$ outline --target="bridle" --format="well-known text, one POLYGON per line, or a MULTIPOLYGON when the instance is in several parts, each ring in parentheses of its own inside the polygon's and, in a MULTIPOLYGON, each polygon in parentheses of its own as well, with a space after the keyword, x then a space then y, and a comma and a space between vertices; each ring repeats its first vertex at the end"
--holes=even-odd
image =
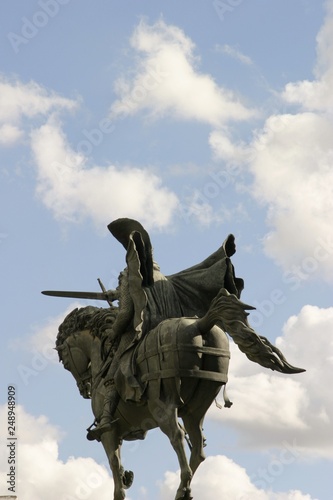
POLYGON ((92 377, 91 372, 91 363, 89 362, 87 369, 81 374, 78 370, 75 363, 71 350, 71 346, 65 341, 63 345, 63 350, 66 346, 71 366, 70 370, 77 382, 77 385, 82 396, 87 398, 91 398, 91 381, 92 377))

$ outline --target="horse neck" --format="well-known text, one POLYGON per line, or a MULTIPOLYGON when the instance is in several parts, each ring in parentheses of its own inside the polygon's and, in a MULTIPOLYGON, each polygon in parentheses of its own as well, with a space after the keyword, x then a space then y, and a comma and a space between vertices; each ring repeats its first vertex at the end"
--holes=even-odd
POLYGON ((77 346, 83 350, 84 354, 90 359, 92 379, 98 373, 101 367, 102 360, 101 357, 101 345, 99 337, 94 337, 89 330, 85 330, 81 331, 77 338, 78 342, 77 341, 77 346))

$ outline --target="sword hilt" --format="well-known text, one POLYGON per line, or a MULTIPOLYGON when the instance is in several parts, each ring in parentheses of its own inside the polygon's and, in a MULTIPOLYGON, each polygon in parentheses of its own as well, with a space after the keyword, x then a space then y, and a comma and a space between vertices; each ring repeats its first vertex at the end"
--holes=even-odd
POLYGON ((116 299, 114 299, 110 298, 110 293, 111 291, 108 292, 105 287, 100 278, 97 278, 99 284, 101 289, 105 296, 105 299, 111 307, 113 306, 112 301, 116 299))

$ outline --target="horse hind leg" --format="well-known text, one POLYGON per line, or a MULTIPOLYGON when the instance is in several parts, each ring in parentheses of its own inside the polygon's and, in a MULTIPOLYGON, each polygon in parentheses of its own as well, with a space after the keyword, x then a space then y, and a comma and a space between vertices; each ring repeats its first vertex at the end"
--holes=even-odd
POLYGON ((186 456, 184 442, 184 432, 179 425, 178 421, 177 408, 173 405, 164 403, 159 400, 157 403, 149 402, 148 405, 153 416, 162 432, 167 435, 177 455, 180 468, 180 484, 176 495, 175 500, 192 500, 190 484, 193 475, 186 456))
POLYGON ((202 431, 203 418, 196 418, 196 416, 190 415, 184 415, 182 418, 190 443, 191 449, 190 462, 190 466, 193 476, 200 464, 204 461, 206 457, 204 451, 204 439, 202 431))
POLYGON ((220 384, 211 381, 201 380, 195 395, 190 402, 182 412, 181 417, 182 419, 191 444, 190 468, 194 474, 198 467, 206 458, 204 451, 204 437, 202 431, 204 418, 212 402, 220 390, 220 384))

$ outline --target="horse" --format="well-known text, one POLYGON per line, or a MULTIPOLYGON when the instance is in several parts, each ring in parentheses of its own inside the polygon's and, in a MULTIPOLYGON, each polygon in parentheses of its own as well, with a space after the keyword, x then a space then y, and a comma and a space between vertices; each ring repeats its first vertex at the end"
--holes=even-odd
MULTIPOLYGON (((114 481, 114 500, 124 500, 125 490, 133 483, 133 473, 122 468, 120 454, 122 440, 143 439, 149 430, 158 427, 167 435, 177 455, 180 468, 180 481, 175 500, 188 500, 192 499, 190 485, 193 475, 205 457, 204 451, 203 422, 206 413, 222 387, 226 385, 230 354, 228 336, 217 324, 216 312, 220 307, 217 300, 203 318, 178 318, 166 319, 145 335, 135 348, 136 377, 140 384, 143 394, 140 401, 127 400, 123 389, 127 382, 125 374, 118 370, 116 378, 116 385, 121 397, 115 415, 115 420, 110 431, 103 433, 100 438, 108 459, 114 481), (190 458, 188 462, 185 450, 185 437, 190 446, 190 458), (178 418, 182 419, 183 425, 180 425, 178 418)), ((92 410, 97 422, 101 414, 105 389, 101 372, 104 363, 101 351, 102 341, 101 325, 111 327, 115 311, 88 306, 71 312, 60 326, 56 346, 64 368, 70 371, 77 383, 81 395, 86 398, 91 398, 92 410)), ((131 343, 132 333, 128 332, 123 335, 118 349, 126 351, 126 347, 131 343)), ((225 396, 226 406, 232 405, 225 396)))
MULTIPOLYGON (((114 481, 114 500, 123 500, 126 496, 125 491, 133 483, 133 473, 122 468, 120 453, 122 440, 144 439, 149 430, 159 427, 167 436, 177 455, 180 468, 180 481, 175 500, 191 500, 191 479, 205 457, 204 451, 203 422, 209 408, 223 386, 226 408, 232 405, 225 393, 230 357, 228 333, 250 360, 268 368, 288 374, 300 373, 306 370, 290 365, 279 350, 264 337, 257 335, 247 322, 247 310, 253 307, 243 303, 233 294, 222 288, 203 317, 185 317, 166 319, 144 335, 140 341, 133 343, 133 332, 129 330, 122 335, 116 354, 119 367, 115 375, 114 382, 120 397, 111 429, 101 434, 100 439, 108 458, 114 481), (185 450, 185 437, 190 447, 190 458, 188 462, 185 450)), ((103 375, 105 364, 103 350, 108 329, 112 328, 117 309, 113 306, 107 309, 88 306, 71 312, 60 326, 56 343, 60 361, 76 380, 81 395, 91 400, 95 422, 99 421, 103 407, 105 388, 103 375)))

